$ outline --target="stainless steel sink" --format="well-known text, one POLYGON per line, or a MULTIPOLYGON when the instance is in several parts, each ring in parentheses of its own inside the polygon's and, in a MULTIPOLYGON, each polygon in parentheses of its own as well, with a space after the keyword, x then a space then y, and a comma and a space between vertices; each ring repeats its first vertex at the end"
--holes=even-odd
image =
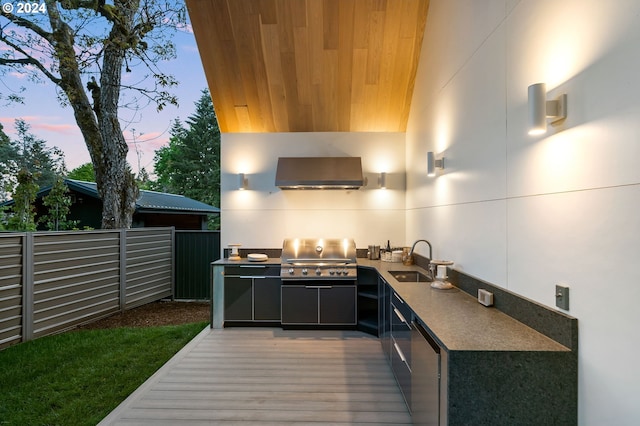
POLYGON ((397 281, 402 282, 431 282, 432 280, 430 277, 424 274, 417 271, 388 271, 397 281))

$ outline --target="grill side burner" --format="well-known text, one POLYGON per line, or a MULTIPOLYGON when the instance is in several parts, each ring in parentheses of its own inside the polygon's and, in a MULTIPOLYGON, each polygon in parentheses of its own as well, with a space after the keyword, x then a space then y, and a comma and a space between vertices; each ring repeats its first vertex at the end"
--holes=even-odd
POLYGON ((355 280, 357 276, 356 242, 352 239, 307 239, 284 239, 281 259, 281 276, 282 280, 355 280))

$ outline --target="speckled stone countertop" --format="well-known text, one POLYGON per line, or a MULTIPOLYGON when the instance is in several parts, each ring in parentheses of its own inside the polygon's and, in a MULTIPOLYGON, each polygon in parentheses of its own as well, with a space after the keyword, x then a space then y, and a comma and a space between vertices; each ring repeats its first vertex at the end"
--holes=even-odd
MULTIPOLYGON (((478 303, 477 299, 458 289, 444 290, 432 289, 429 282, 413 283, 399 282, 388 272, 401 270, 426 272, 423 268, 416 266, 406 266, 401 263, 392 263, 358 258, 358 266, 375 268, 379 273, 411 308, 433 335, 441 346, 448 351, 557 351, 566 352, 570 349, 496 309, 492 307, 486 307, 478 303)), ((249 261, 245 256, 236 262, 225 258, 215 261, 212 265, 281 265, 281 258, 271 258, 261 262, 249 261)))
POLYGON ((405 301, 444 348, 449 351, 552 351, 569 352, 568 348, 492 307, 486 307, 478 303, 477 299, 456 288, 448 290, 433 289, 428 282, 414 283, 398 282, 388 271, 413 270, 425 272, 422 268, 415 266, 405 266, 400 263, 392 263, 358 258, 358 265, 375 268, 401 298, 405 301))

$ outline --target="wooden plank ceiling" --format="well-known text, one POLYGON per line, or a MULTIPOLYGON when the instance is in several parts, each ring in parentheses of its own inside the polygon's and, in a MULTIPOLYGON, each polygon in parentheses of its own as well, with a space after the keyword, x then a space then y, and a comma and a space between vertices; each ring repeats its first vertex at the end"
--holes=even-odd
POLYGON ((371 131, 405 132, 428 8, 429 0, 186 0, 188 10, 221 129, 225 132, 278 132, 371 131))

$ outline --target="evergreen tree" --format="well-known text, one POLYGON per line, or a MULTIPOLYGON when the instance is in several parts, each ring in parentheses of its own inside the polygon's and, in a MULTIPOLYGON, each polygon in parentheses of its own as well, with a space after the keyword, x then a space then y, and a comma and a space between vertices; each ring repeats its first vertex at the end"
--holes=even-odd
MULTIPOLYGON (((161 191, 180 194, 213 206, 219 206, 220 202, 220 132, 212 101, 208 90, 203 90, 201 97, 196 103, 196 112, 186 120, 186 128, 178 119, 174 123, 171 130, 171 137, 168 145, 156 151, 154 159, 154 168, 157 176, 157 180, 154 189, 161 191)), ((209 221, 209 227, 216 230, 219 226, 217 218, 209 221)))
POLYGON ((0 202, 7 200, 15 185, 15 173, 17 173, 15 159, 19 156, 15 146, 11 141, 8 135, 4 132, 2 124, 0 124, 0 202))
POLYGON ((89 182, 95 182, 95 173, 94 168, 92 163, 86 163, 77 167, 70 171, 67 175, 68 178, 71 179, 89 182))
POLYGON ((13 142, 18 154, 16 161, 18 167, 29 171, 35 178, 34 182, 40 187, 53 185, 58 175, 64 174, 66 170, 64 159, 64 153, 57 147, 48 148, 45 141, 38 138, 29 131, 31 126, 22 119, 15 119, 15 125, 18 136, 18 140, 13 142))
POLYGON ((48 147, 45 141, 38 138, 30 132, 30 126, 22 119, 16 119, 15 126, 18 136, 17 140, 12 140, 0 129, 0 171, 1 175, 0 179, 0 200, 4 200, 10 197, 18 184, 17 177, 20 170, 26 170, 35 178, 34 183, 39 187, 52 185, 57 176, 65 172, 64 153, 56 147, 48 147))
POLYGON ((34 202, 35 202, 38 186, 36 182, 37 176, 35 176, 28 170, 23 168, 18 172, 17 179, 18 183, 13 198, 15 203, 12 209, 14 211, 9 215, 7 228, 11 230, 20 231, 36 231, 34 202))
POLYGON ((72 229, 77 226, 78 221, 69 221, 67 217, 70 211, 71 199, 67 185, 64 182, 63 178, 58 177, 55 181, 48 195, 43 197, 43 205, 48 208, 48 213, 44 215, 39 219, 39 223, 44 224, 48 230, 55 231, 72 229))
POLYGON ((139 171, 139 172, 136 178, 136 181, 139 189, 152 189, 153 182, 152 182, 150 177, 149 174, 143 166, 139 171))

